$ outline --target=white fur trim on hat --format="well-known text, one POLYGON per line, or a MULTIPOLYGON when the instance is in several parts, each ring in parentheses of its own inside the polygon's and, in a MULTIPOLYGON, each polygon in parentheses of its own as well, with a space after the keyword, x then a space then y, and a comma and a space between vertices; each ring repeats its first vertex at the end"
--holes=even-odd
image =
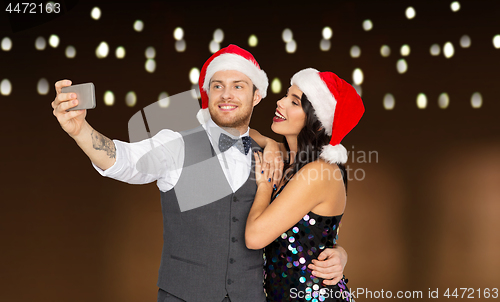
POLYGON ((213 59, 207 68, 205 77, 204 79, 203 88, 208 94, 211 78, 216 72, 224 70, 235 70, 241 72, 250 78, 250 79, 259 91, 262 98, 265 98, 267 94, 268 82, 268 78, 265 72, 250 61, 239 55, 231 53, 224 53, 213 59))
POLYGON ((307 68, 296 73, 291 80, 291 85, 295 84, 307 97, 314 109, 317 117, 324 127, 327 135, 332 135, 332 129, 336 104, 336 100, 325 83, 319 75, 318 70, 311 68, 307 68))
POLYGON ((204 124, 207 123, 210 118, 210 116, 209 109, 207 108, 203 109, 200 109, 197 114, 196 117, 200 124, 204 124))
POLYGON ((345 164, 347 161, 348 157, 346 148, 342 145, 340 144, 333 146, 329 144, 323 147, 320 156, 322 158, 330 164, 337 163, 345 164))

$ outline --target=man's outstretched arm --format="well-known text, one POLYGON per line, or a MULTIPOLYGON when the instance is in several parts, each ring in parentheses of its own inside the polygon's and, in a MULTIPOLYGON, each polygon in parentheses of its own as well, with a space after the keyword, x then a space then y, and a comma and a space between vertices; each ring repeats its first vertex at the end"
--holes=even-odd
POLYGON ((53 113, 56 117, 64 131, 68 133, 91 160, 94 164, 103 170, 105 170, 112 166, 116 160, 116 148, 114 142, 92 128, 85 119, 86 115, 86 109, 82 110, 66 111, 78 105, 78 101, 75 93, 62 93, 61 88, 72 85, 70 80, 61 80, 55 83, 56 95, 55 99, 52 103, 53 113))

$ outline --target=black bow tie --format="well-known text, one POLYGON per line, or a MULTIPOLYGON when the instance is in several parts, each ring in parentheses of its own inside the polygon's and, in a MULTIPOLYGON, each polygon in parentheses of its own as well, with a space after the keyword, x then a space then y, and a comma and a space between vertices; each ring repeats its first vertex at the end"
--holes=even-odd
POLYGON ((223 133, 220 134, 218 145, 220 152, 224 152, 234 145, 239 151, 246 155, 247 155, 251 147, 251 141, 249 136, 245 136, 240 139, 233 139, 229 136, 223 133))

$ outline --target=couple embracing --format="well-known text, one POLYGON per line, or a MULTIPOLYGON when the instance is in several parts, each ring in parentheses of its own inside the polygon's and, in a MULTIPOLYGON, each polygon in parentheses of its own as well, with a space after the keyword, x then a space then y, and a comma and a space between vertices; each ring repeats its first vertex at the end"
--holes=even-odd
POLYGON ((278 143, 248 127, 253 109, 266 95, 269 80, 250 52, 230 44, 210 57, 201 70, 199 82, 203 106, 197 116, 201 125, 195 129, 179 132, 163 129, 150 139, 135 143, 109 139, 92 128, 85 119, 86 110, 65 111, 79 103, 72 94, 61 93, 61 88, 72 83, 67 79, 56 83, 57 98, 52 102, 54 114, 63 128, 90 158, 95 169, 102 175, 129 183, 140 184, 156 181, 160 190, 164 227, 164 242, 158 280, 158 301, 230 301, 234 302, 293 301, 351 301, 343 273, 348 254, 336 243, 339 224, 346 204, 347 174, 343 164, 347 161, 347 151, 339 142, 358 122, 364 111, 361 99, 352 86, 331 72, 322 72, 309 68, 295 73, 285 96, 278 100, 271 130, 283 136, 283 143, 278 143), (155 169, 141 169, 145 165, 153 165, 155 169), (153 144, 155 156, 149 156, 153 144))

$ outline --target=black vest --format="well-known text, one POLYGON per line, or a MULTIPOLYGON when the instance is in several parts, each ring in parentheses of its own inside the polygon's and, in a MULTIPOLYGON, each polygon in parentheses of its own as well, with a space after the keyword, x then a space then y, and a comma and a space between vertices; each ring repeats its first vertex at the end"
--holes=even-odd
MULTIPOLYGON (((186 301, 208 301, 221 302, 227 294, 232 302, 262 302, 266 300, 263 288, 263 250, 249 250, 245 244, 245 230, 246 220, 254 199, 257 187, 255 182, 253 154, 250 175, 246 182, 234 193, 227 181, 204 128, 200 126, 192 130, 181 132, 185 146, 185 156, 182 173, 174 188, 166 192, 161 192, 161 200, 164 228, 164 242, 157 286, 186 301), (217 194, 221 198, 214 199, 217 194)), ((256 143, 252 140, 252 150, 259 149, 256 143)))

